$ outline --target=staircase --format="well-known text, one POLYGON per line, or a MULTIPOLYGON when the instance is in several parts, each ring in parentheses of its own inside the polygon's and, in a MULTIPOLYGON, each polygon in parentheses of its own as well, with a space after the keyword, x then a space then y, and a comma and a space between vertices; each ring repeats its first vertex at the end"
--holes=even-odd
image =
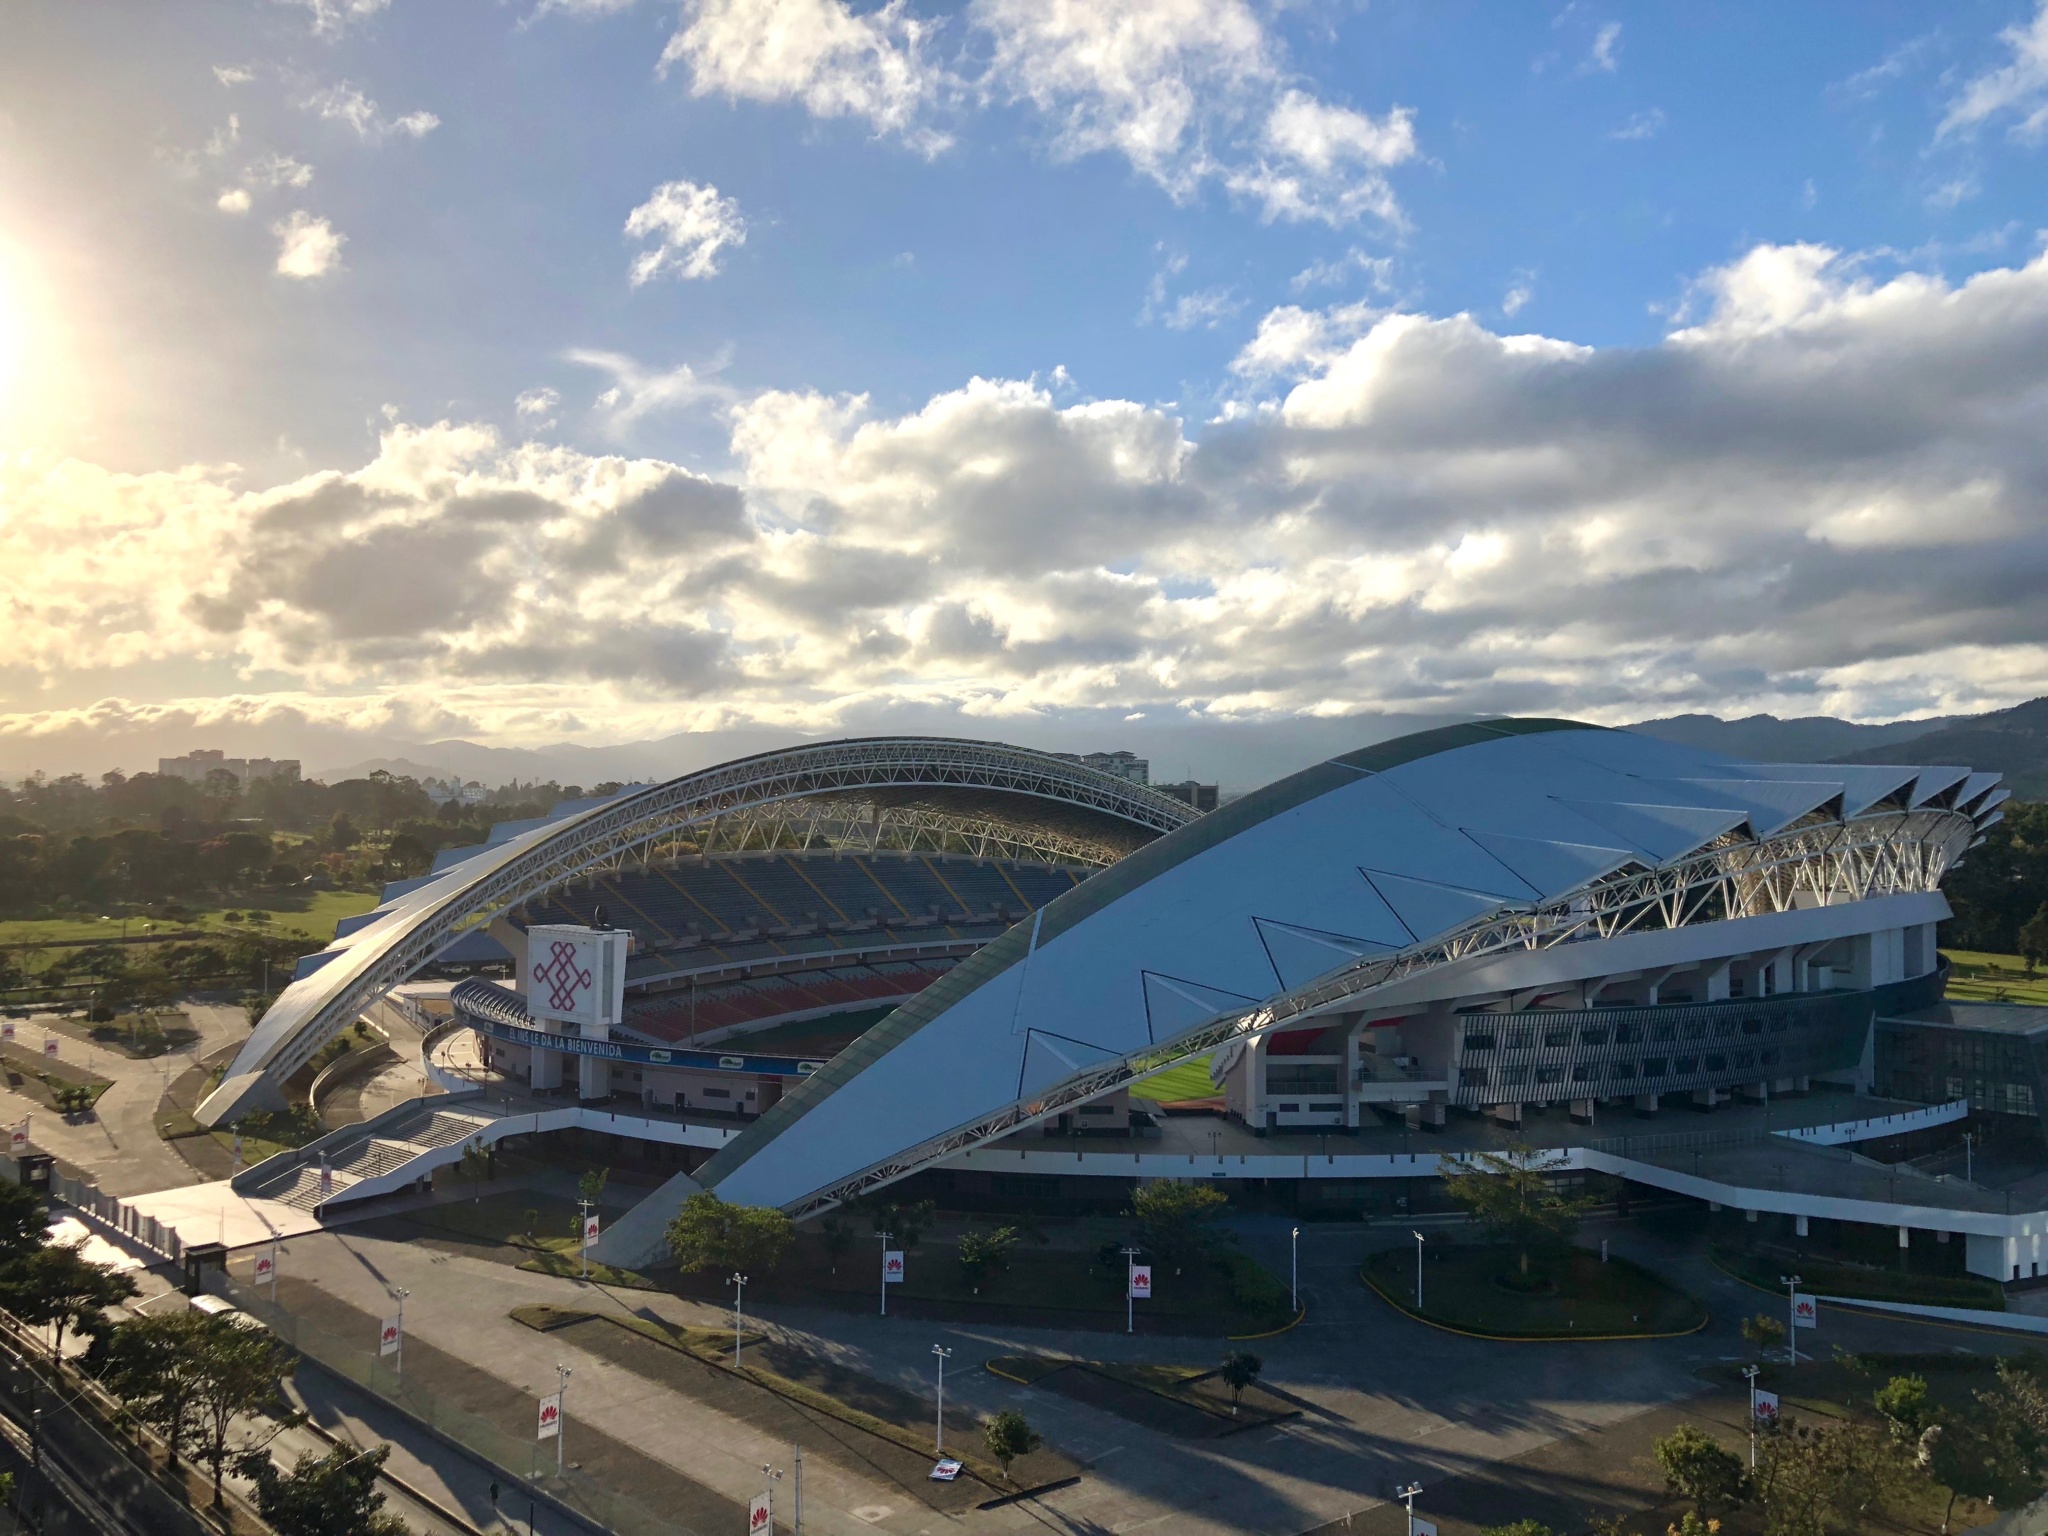
POLYGON ((462 1146, 472 1141, 495 1142, 504 1131, 500 1116, 481 1103, 449 1108, 445 1098, 403 1104, 365 1124, 345 1127, 292 1152, 268 1160, 234 1180, 237 1191, 247 1197, 273 1200, 312 1214, 332 1202, 393 1192, 460 1158, 462 1146), (323 1194, 322 1163, 329 1185, 323 1194))

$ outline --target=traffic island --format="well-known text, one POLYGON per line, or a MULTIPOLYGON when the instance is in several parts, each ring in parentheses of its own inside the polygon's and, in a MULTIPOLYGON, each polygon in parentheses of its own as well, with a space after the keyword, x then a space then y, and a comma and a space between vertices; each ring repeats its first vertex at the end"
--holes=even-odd
POLYGON ((1390 1248, 1367 1257, 1360 1278, 1394 1308, 1429 1325, 1478 1337, 1530 1341, 1580 1341, 1659 1338, 1698 1332, 1708 1324, 1704 1305, 1631 1261, 1578 1248, 1532 1254, 1525 1276, 1519 1250, 1506 1245, 1434 1245, 1426 1253, 1420 1307, 1416 1299, 1416 1257, 1414 1248, 1390 1248))
POLYGON ((743 1334, 739 1365, 734 1364, 734 1334, 729 1330, 669 1326, 655 1319, 548 1306, 522 1306, 510 1312, 514 1321, 561 1337, 574 1346, 779 1438, 792 1440, 856 1474, 882 1480, 940 1513, 958 1513, 1072 1482, 1081 1467, 1060 1452, 1044 1446, 1013 1462, 1009 1478, 985 1453, 977 1421, 957 1408, 947 1419, 945 1453, 963 1464, 959 1478, 951 1483, 933 1481, 935 1408, 933 1401, 784 1343, 743 1334))
POLYGON ((1264 1427, 1299 1416, 1299 1411, 1276 1393, 1253 1383, 1235 1400, 1220 1367, 1131 1364, 1028 1355, 997 1357, 987 1362, 986 1369, 1004 1379, 1049 1391, 1111 1413, 1152 1430, 1190 1440, 1209 1440, 1264 1427))

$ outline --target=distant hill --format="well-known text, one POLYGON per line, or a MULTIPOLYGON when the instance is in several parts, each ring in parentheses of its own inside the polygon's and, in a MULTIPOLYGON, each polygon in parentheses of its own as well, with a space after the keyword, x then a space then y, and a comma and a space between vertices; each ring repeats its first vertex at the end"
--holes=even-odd
POLYGON ((1676 743, 1766 762, 1962 765, 2003 774, 2017 799, 2048 800, 2048 696, 2007 710, 1975 715, 1864 725, 1824 716, 1786 719, 1761 714, 1731 721, 1700 713, 1643 722, 1627 729, 1676 743))
POLYGON ((1821 762, 1847 759, 1847 754, 1889 747, 1965 722, 1974 717, 1949 717, 1866 725, 1825 716, 1784 719, 1764 713, 1730 721, 1701 713, 1640 722, 1626 729, 1681 745, 1720 752, 1736 757, 1768 762, 1821 762))
POLYGON ((1935 764, 1965 764, 1975 769, 2003 772, 2016 798, 2033 801, 2048 800, 2048 696, 2002 711, 1955 719, 1937 730, 1906 741, 1871 745, 1841 755, 1833 761, 1862 763, 1935 764))

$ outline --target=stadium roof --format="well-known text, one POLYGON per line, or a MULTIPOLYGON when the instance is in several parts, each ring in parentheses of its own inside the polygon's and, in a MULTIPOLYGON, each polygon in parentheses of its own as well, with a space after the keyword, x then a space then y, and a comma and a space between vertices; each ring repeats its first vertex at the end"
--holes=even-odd
MULTIPOLYGON (((1476 953, 1608 937, 1649 921, 1669 927, 1902 896, 1923 921, 1946 914, 1934 884, 2005 798, 1995 776, 1948 768, 1755 765, 1638 735, 1557 720, 1499 720, 1422 733, 1339 757, 1282 780, 1159 839, 1039 911, 892 1014, 717 1154, 697 1175, 728 1199, 804 1210, 847 1197, 1231 1037, 1348 1004, 1393 980, 1476 953)), ((1834 909, 1811 921, 1867 921, 1834 909)))

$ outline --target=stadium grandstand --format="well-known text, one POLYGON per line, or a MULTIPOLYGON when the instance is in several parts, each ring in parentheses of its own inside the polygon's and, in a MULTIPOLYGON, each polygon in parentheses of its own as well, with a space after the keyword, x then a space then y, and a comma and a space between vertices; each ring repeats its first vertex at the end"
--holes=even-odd
MULTIPOLYGON (((807 1217, 907 1179, 942 1197, 1072 1199, 1158 1177, 1245 1180, 1304 1206, 1430 1175, 1460 1148, 1536 1144, 1568 1168, 1806 1225, 1812 1217, 1966 1238, 1969 1269, 1998 1279, 2032 1278, 2048 1263, 2048 1216, 1961 1181, 1899 1182, 1848 1146, 1957 1127, 1974 1109, 1938 1072, 1893 1065, 1941 1059, 1959 1030, 2025 1041, 2030 1024, 1948 1003, 1934 926, 1949 913, 1939 882, 2001 815, 2000 777, 1957 767, 1762 764, 1566 720, 1496 720, 1422 733, 1334 758, 1209 812, 1089 764, 990 743, 907 737, 823 744, 747 759, 494 832, 308 959, 199 1112, 210 1125, 275 1102, 323 1043, 406 980, 494 945, 510 977, 454 982, 425 1063, 446 1094, 241 1174, 237 1189, 331 1202, 389 1194, 453 1158, 451 1115, 484 1140, 583 1127, 643 1143, 678 1172, 606 1232, 599 1255, 629 1265, 658 1257, 665 1222, 694 1189, 807 1217), (628 945, 616 1015, 574 1025, 546 994, 564 944, 628 945), (1706 1136, 1618 1129, 1672 1109, 1719 1116, 1706 1136), (1197 1128, 1147 1112, 1168 1079, 1206 1112, 1197 1128), (532 931, 549 934, 556 961, 527 954, 532 931)), ((2037 1116, 2048 1092, 2005 1085, 2001 1102, 2037 1116)))

